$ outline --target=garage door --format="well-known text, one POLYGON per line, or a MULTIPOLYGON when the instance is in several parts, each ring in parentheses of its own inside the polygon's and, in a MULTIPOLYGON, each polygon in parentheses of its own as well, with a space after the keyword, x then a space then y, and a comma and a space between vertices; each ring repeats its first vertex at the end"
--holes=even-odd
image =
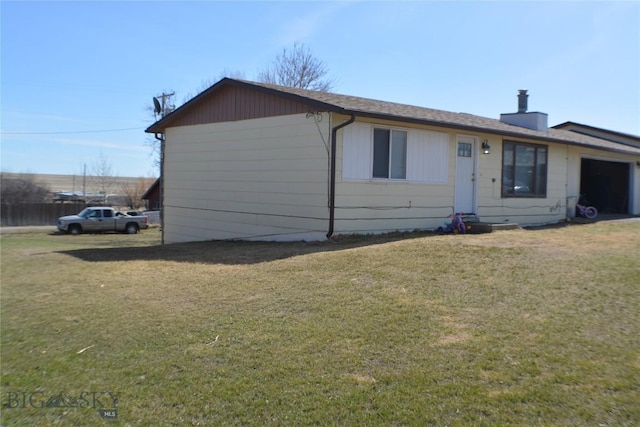
POLYGON ((608 213, 627 214, 631 211, 629 209, 630 183, 630 163, 600 160, 583 158, 581 164, 581 175, 580 192, 588 201, 591 205, 596 207, 600 213, 608 213))

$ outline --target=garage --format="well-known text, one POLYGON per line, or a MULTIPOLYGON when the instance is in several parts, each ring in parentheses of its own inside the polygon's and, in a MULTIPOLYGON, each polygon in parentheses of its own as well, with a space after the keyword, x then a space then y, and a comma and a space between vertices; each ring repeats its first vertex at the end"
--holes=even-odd
POLYGON ((626 214, 630 213, 629 198, 630 200, 630 163, 583 158, 581 162, 581 171, 580 192, 586 199, 590 205, 596 207, 600 213, 621 214, 626 214))

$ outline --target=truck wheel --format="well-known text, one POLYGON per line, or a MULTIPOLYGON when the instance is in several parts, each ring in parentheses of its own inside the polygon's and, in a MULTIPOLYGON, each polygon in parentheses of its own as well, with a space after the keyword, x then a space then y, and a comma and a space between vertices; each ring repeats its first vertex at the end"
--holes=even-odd
POLYGON ((138 230, 138 225, 134 223, 128 223, 125 229, 126 233, 131 234, 137 234, 139 229, 138 230))
POLYGON ((82 230, 81 226, 76 224, 77 225, 73 225, 69 226, 68 231, 69 234, 73 235, 77 235, 81 234, 82 230))

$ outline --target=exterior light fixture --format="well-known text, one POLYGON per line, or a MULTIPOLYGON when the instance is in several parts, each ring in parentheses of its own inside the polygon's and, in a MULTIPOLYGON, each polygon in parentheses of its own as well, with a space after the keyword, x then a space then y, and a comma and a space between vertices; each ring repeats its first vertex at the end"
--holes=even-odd
POLYGON ((490 148, 491 148, 489 144, 487 139, 485 139, 482 143, 482 150, 483 154, 490 154, 490 148))

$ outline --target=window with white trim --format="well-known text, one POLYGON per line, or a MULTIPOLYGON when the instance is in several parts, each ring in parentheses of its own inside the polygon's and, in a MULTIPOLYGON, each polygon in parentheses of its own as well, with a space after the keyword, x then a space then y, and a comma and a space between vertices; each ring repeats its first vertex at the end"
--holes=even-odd
POLYGON ((373 145, 373 166, 372 177, 379 179, 406 179, 407 132, 398 130, 390 129, 374 128, 373 145))
POLYGON ((348 181, 375 181, 394 180, 415 183, 447 184, 448 178, 450 136, 446 133, 414 129, 402 129, 371 125, 367 123, 356 122, 343 129, 342 165, 342 179, 348 181))

